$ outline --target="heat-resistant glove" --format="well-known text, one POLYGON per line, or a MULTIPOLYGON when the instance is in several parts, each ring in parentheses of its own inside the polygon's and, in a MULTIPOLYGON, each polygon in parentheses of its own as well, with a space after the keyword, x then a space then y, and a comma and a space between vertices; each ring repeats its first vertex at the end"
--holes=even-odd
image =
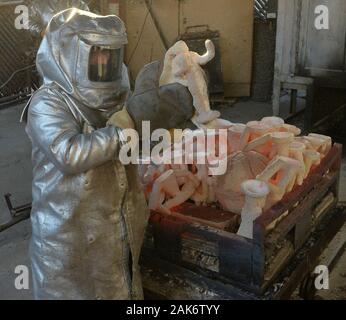
POLYGON ((161 128, 166 129, 184 129, 191 126, 190 118, 192 118, 194 111, 192 96, 186 87, 177 83, 170 84, 159 87, 159 80, 161 73, 160 63, 157 61, 143 67, 136 80, 134 93, 128 100, 126 104, 126 108, 131 117, 134 122, 136 130, 141 132, 142 125, 142 121, 150 121, 150 127, 151 131, 161 128))
POLYGON ((134 129, 134 123, 132 119, 125 108, 121 109, 123 110, 117 112, 113 114, 107 122, 107 125, 112 125, 121 129, 134 129))

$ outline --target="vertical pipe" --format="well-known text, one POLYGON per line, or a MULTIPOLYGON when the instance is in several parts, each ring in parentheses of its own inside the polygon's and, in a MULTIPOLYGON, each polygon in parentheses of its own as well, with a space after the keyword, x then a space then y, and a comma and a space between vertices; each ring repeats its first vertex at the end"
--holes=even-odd
POLYGON ((120 0, 108 0, 108 14, 113 15, 121 16, 120 15, 120 0))
POLYGON ((306 97, 306 104, 304 118, 304 132, 307 132, 311 130, 313 126, 313 115, 314 95, 314 84, 313 82, 307 86, 306 97))
POLYGON ((297 110, 296 111, 297 103, 297 96, 298 90, 294 89, 291 89, 290 106, 290 113, 291 115, 295 114, 297 110))
POLYGON ((178 0, 178 35, 177 39, 180 39, 181 31, 181 0, 178 0))
POLYGON ((100 0, 100 7, 101 15, 107 15, 108 13, 108 0, 100 0))

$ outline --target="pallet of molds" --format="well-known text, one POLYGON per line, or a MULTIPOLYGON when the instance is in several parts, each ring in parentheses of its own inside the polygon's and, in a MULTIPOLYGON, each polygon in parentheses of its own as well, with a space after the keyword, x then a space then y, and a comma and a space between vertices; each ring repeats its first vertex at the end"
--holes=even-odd
MULTIPOLYGON (((143 251, 141 264, 146 268, 156 259, 173 267, 181 268, 208 281, 214 279, 219 283, 256 295, 264 294, 277 280, 282 272, 305 244, 307 240, 335 208, 338 201, 338 188, 342 154, 342 146, 335 143, 329 153, 324 157, 319 166, 314 168, 301 186, 297 186, 280 201, 257 218, 254 223, 254 239, 247 239, 236 234, 240 220, 238 215, 228 212, 224 212, 216 208, 200 207, 188 203, 179 208, 179 214, 169 215, 152 212, 143 251)), ((333 219, 341 225, 342 219, 333 219)))

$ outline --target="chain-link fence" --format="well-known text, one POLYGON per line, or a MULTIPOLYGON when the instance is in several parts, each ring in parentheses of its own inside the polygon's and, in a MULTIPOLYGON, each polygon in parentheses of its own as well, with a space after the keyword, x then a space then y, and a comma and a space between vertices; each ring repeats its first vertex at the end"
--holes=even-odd
MULTIPOLYGON (((30 1, 4 1, 0 0, 0 108, 27 97, 39 87, 39 79, 35 65, 35 59, 41 38, 34 38, 28 30, 15 28, 15 21, 19 14, 15 12, 16 6, 23 4, 28 5, 30 1)), ((91 11, 98 13, 100 10, 100 1, 93 0, 85 2, 90 6, 91 11)))
POLYGON ((16 29, 15 24, 15 19, 19 15, 15 13, 15 6, 18 5, 18 2, 9 3, 5 4, 0 2, 0 106, 25 97, 37 88, 38 82, 35 72, 34 62, 35 58, 34 47, 34 41, 27 30, 21 29, 16 29))
POLYGON ((255 17, 256 19, 265 20, 267 19, 268 3, 269 0, 255 0, 254 3, 254 9, 255 17))

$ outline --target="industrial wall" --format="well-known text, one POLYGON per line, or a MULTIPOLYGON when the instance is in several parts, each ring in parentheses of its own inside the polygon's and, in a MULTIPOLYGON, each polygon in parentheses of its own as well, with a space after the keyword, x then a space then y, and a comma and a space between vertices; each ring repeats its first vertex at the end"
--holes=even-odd
POLYGON ((253 0, 215 0, 211 1, 203 0, 153 0, 149 1, 137 0, 120 0, 120 15, 126 22, 129 39, 126 56, 126 61, 129 65, 132 79, 136 76, 144 64, 156 59, 163 59, 166 50, 164 43, 172 45, 180 35, 184 34, 188 27, 199 25, 208 25, 209 29, 220 32, 221 61, 225 92, 225 96, 233 97, 246 96, 250 95, 252 65, 253 13, 253 0), (151 3, 152 14, 147 10, 151 3))
MULTIPOLYGON (((87 1, 92 11, 103 14, 119 14, 126 24, 129 38, 129 43, 127 47, 125 61, 129 66, 131 77, 135 79, 139 71, 145 64, 157 59, 162 60, 166 51, 167 46, 171 46, 190 27, 203 24, 213 31, 218 31, 220 35, 220 44, 222 77, 224 84, 224 93, 226 97, 250 96, 252 72, 253 22, 253 0, 152 0, 101 0, 99 1, 87 1), (152 9, 150 14, 148 8, 152 9)), ((14 14, 14 9, 13 5, 1 6, 1 14, 2 36, 6 36, 2 42, 9 45, 5 49, 0 50, 0 60, 7 61, 0 73, 0 83, 4 82, 17 70, 28 68, 26 73, 21 72, 15 75, 9 84, 0 90, 0 99, 17 94, 30 93, 34 68, 29 69, 34 59, 28 59, 28 51, 37 46, 22 39, 27 33, 22 30, 16 33, 13 26, 14 14), (7 32, 10 28, 6 26, 11 26, 11 33, 7 32), (13 42, 20 42, 18 46, 13 42), (6 10, 12 12, 9 15, 6 10)), ((34 56, 33 52, 30 56, 34 56)))
POLYGON ((263 102, 271 101, 273 90, 274 67, 275 57, 276 33, 277 0, 269 0, 267 3, 265 15, 267 15, 261 19, 255 19, 254 28, 253 62, 251 96, 253 100, 263 102), (268 18, 267 14, 271 14, 271 18, 268 18))

